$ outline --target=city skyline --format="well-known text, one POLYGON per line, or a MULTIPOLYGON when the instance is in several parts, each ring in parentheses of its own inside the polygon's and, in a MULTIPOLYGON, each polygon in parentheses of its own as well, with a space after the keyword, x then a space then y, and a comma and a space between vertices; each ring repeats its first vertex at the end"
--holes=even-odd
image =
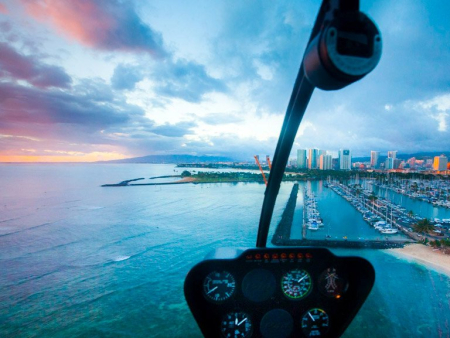
POLYGON ((371 150, 370 155, 365 162, 360 162, 360 157, 357 161, 353 159, 351 149, 341 149, 337 152, 337 156, 333 157, 332 154, 334 151, 312 148, 310 149, 297 149, 297 156, 296 161, 290 161, 291 166, 295 166, 298 169, 313 169, 328 170, 332 169, 349 170, 356 168, 361 169, 372 169, 395 170, 401 169, 430 168, 437 172, 450 170, 450 165, 449 158, 443 154, 436 156, 426 156, 427 160, 420 160, 410 154, 402 154, 402 158, 397 158, 398 150, 390 150, 386 152, 386 156, 380 155, 381 151, 371 150), (384 162, 381 161, 381 157, 385 158, 384 162), (333 164, 333 160, 336 160, 336 164, 333 164))
MULTIPOLYGON (((315 1, 244 2, 240 3, 197 1, 189 3, 174 0, 154 3, 112 0, 107 2, 66 0, 19 1, 7 0, 0 3, 0 146, 0 162, 21 161, 94 161, 168 154, 208 155, 247 158, 255 154, 273 154, 291 92, 318 8, 315 1)), ((381 1, 361 1, 361 9, 374 19, 383 35, 383 53, 379 66, 364 79, 338 92, 315 91, 294 143, 292 157, 297 149, 327 149, 339 144, 342 149, 351 149, 354 156, 362 156, 376 148, 383 152, 394 149, 401 153, 427 151, 445 152, 450 148, 450 89, 447 75, 450 68, 450 46, 448 40, 450 3, 440 1, 381 1)))

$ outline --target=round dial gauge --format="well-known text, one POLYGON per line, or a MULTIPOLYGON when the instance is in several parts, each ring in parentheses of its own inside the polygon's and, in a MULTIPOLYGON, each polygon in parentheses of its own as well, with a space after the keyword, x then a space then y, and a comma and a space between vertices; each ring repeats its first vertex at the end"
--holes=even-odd
POLYGON ((228 338, 241 338, 250 337, 252 332, 252 323, 249 317, 246 313, 242 312, 231 312, 225 316, 222 320, 221 325, 221 332, 223 337, 228 338))
POLYGON ((203 290, 206 297, 211 300, 217 302, 221 302, 226 300, 232 296, 235 290, 235 280, 233 276, 229 272, 225 271, 220 272, 214 271, 207 275, 203 283, 203 290))
POLYGON ((329 317, 323 309, 315 308, 308 311, 303 315, 301 324, 303 333, 308 337, 325 335, 328 331, 329 327, 329 317))
POLYGON ((308 295, 311 290, 312 286, 312 282, 311 277, 307 271, 298 269, 295 269, 290 271, 283 275, 281 283, 282 283, 282 290, 285 295, 286 296, 291 299, 298 300, 308 295))
POLYGON ((340 272, 335 268, 328 268, 321 274, 318 280, 318 287, 322 294, 328 297, 333 298, 339 299, 347 290, 348 286, 346 275, 340 272))

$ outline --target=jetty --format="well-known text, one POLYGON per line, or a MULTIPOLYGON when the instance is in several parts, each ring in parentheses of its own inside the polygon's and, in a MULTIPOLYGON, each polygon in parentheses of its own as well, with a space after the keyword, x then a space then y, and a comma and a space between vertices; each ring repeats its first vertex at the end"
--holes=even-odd
POLYGON ((329 188, 345 199, 356 209, 361 213, 366 222, 384 235, 395 234, 399 231, 409 238, 408 242, 414 242, 419 239, 410 226, 406 225, 413 225, 417 220, 407 214, 406 210, 400 206, 392 202, 373 195, 370 191, 353 188, 343 184, 335 182, 328 184, 329 188))

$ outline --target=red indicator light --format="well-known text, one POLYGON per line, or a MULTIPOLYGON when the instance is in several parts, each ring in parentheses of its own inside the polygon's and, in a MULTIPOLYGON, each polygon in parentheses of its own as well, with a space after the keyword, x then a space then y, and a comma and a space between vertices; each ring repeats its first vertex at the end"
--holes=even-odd
POLYGON ((290 259, 294 259, 295 258, 295 254, 294 253, 290 253, 289 256, 290 259))
POLYGON ((305 255, 307 259, 308 259, 312 258, 312 254, 308 253, 305 254, 307 255, 305 255))
POLYGON ((261 258, 261 254, 256 254, 255 257, 255 259, 260 260, 261 258))
POLYGON ((271 256, 267 253, 265 253, 264 256, 265 259, 269 259, 270 257, 271 256))
POLYGON ((298 253, 297 256, 297 258, 302 259, 303 259, 303 254, 302 253, 298 253))
POLYGON ((279 257, 279 255, 275 253, 276 254, 272 254, 272 259, 278 259, 279 257))
POLYGON ((248 260, 252 260, 253 256, 251 255, 247 255, 246 258, 248 260))
POLYGON ((281 255, 281 259, 286 259, 287 258, 287 254, 286 253, 282 253, 281 255))

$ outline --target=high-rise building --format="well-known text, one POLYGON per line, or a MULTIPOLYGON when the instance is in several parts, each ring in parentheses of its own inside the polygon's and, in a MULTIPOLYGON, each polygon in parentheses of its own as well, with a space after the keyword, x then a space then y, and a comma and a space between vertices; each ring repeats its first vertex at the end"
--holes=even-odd
POLYGON ((372 168, 378 168, 379 163, 379 159, 380 153, 379 151, 371 151, 371 157, 370 164, 372 168))
POLYGON ((409 159, 408 158, 407 162, 412 169, 415 168, 416 164, 416 159, 417 158, 413 157, 409 159))
POLYGON ((318 167, 318 158, 319 150, 317 149, 309 149, 308 152, 308 168, 311 169, 317 169, 318 167))
POLYGON ((388 158, 391 158, 396 159, 397 151, 388 151, 388 158))
POLYGON ((440 156, 438 156, 434 157, 433 169, 437 171, 443 171, 447 170, 448 159, 446 156, 442 155, 440 156))
POLYGON ((321 154, 319 158, 319 169, 324 170, 331 170, 332 168, 332 156, 327 154, 321 154))
POLYGON ((385 161, 385 167, 383 167, 387 170, 392 169, 394 169, 394 158, 392 157, 387 157, 385 161))
POLYGON ((307 152, 306 149, 298 149, 297 152, 297 168, 302 169, 306 169, 307 167, 307 155, 306 157, 307 152))
POLYGON ((339 169, 344 170, 351 170, 351 154, 350 150, 346 149, 343 149, 339 150, 339 169))

